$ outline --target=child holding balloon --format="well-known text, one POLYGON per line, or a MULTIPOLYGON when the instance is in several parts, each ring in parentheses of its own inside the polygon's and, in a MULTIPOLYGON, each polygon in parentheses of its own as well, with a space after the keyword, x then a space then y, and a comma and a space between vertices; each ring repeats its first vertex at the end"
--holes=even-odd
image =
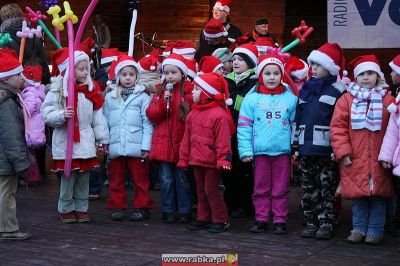
POLYGON ((64 171, 64 161, 66 157, 67 135, 67 123, 68 119, 74 118, 74 132, 71 173, 71 177, 61 176, 60 195, 58 203, 58 209, 63 223, 86 222, 91 221, 87 212, 88 208, 89 186, 89 170, 94 167, 99 166, 96 156, 96 144, 102 144, 106 151, 109 137, 107 124, 102 113, 102 108, 104 100, 99 89, 95 87, 89 74, 90 67, 89 58, 87 54, 81 51, 75 51, 74 56, 75 70, 75 92, 74 107, 66 107, 66 98, 68 97, 67 84, 69 75, 68 56, 68 49, 64 48, 52 53, 52 59, 55 72, 62 73, 59 77, 53 79, 50 90, 47 95, 41 108, 41 112, 46 124, 54 128, 52 146, 52 151, 54 162, 53 171, 64 171))

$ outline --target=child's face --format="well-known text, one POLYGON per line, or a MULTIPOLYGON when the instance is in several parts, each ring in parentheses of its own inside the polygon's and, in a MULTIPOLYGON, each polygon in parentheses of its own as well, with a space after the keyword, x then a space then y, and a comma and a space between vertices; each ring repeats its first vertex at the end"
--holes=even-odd
POLYGON ((393 84, 394 85, 399 85, 400 83, 400 74, 398 74, 394 71, 391 72, 391 76, 393 84))
POLYGON ((137 77, 137 73, 135 68, 131 66, 126 66, 120 70, 118 75, 119 77, 119 81, 121 86, 125 88, 133 87, 135 84, 137 77))
POLYGON ((88 77, 88 75, 90 72, 90 67, 87 61, 82 61, 78 63, 75 68, 75 77, 76 81, 78 84, 82 84, 85 83, 88 77))
POLYGON ((200 96, 201 90, 199 86, 195 84, 194 89, 192 91, 192 96, 193 102, 198 103, 200 100, 200 96))
POLYGON ((319 64, 315 62, 311 62, 312 72, 312 77, 317 78, 322 78, 327 77, 331 74, 328 71, 319 64))
POLYGON ((6 84, 11 88, 17 91, 20 91, 22 88, 24 84, 24 80, 23 80, 20 72, 19 74, 13 75, 2 80, 1 81, 6 84))
POLYGON ((363 72, 356 77, 356 84, 363 88, 370 89, 376 86, 378 79, 378 75, 375 71, 371 71, 370 70, 363 72))
POLYGON ((238 55, 234 55, 232 58, 233 68, 233 72, 237 73, 235 74, 240 74, 248 70, 249 68, 246 62, 238 55))
POLYGON ((265 66, 262 72, 264 84, 268 89, 275 89, 281 82, 282 76, 281 74, 278 66, 270 64, 272 65, 269 65, 265 66))
POLYGON ((183 79, 183 75, 181 71, 177 66, 171 65, 165 65, 163 68, 163 73, 165 77, 165 81, 168 83, 172 83, 174 85, 179 82, 183 79))
POLYGON ((233 65, 231 60, 229 60, 223 63, 223 73, 226 74, 230 74, 228 73, 232 72, 233 68, 233 65))
POLYGON ((218 69, 214 71, 216 73, 222 75, 224 74, 224 71, 223 66, 218 69))

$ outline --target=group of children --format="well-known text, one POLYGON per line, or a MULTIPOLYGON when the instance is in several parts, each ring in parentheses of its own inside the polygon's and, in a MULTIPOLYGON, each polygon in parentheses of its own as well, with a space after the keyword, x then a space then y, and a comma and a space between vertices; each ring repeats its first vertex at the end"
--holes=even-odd
MULTIPOLYGON (((293 155, 300 163, 305 228, 300 234, 304 238, 330 239, 338 220, 335 194, 352 200, 353 228, 347 240, 353 243, 377 244, 381 242, 385 225, 387 200, 395 196, 391 179, 391 167, 395 176, 400 176, 399 145, 399 114, 400 96, 395 99, 389 91, 377 58, 373 55, 358 56, 348 64, 351 82, 348 86, 342 79, 346 62, 339 44, 328 43, 311 52, 307 59, 310 69, 303 61, 289 62, 276 53, 259 54, 256 46, 250 43, 238 46, 232 53, 222 48, 200 61, 200 72, 193 66, 194 46, 185 47, 183 42, 177 42, 163 51, 147 56, 136 62, 133 58, 114 49, 103 49, 103 73, 109 80, 104 98, 98 81, 92 79, 89 55, 79 48, 74 55, 74 107, 67 107, 69 66, 68 49, 64 48, 52 53, 53 77, 49 90, 44 97, 44 88, 24 75, 26 86, 21 78, 22 66, 8 49, 0 49, 0 108, 1 144, 0 191, 9 191, 2 195, 0 212, 12 216, 11 220, 4 215, 0 224, 1 237, 5 239, 26 239, 30 235, 19 231, 15 216, 15 193, 17 176, 26 176, 29 165, 27 142, 30 151, 44 143, 44 122, 54 129, 52 138, 53 170, 63 172, 67 146, 67 121, 74 118, 73 130, 74 134, 71 177, 61 176, 58 210, 63 223, 89 222, 89 170, 100 165, 96 155, 102 151, 108 156, 109 194, 106 207, 111 210, 111 219, 117 221, 124 220, 128 206, 124 182, 126 168, 130 171, 135 188, 131 221, 141 221, 150 218, 150 212, 155 206, 149 195, 149 162, 158 163, 163 219, 166 223, 191 223, 188 228, 194 230, 206 229, 214 234, 230 229, 229 217, 236 218, 256 217, 249 230, 258 234, 267 229, 269 221, 273 223, 273 234, 286 234, 289 208, 289 184, 293 155), (197 196, 197 218, 192 222, 193 194, 197 196), (224 195, 218 190, 222 181, 225 187, 224 195), (32 90, 39 95, 30 99, 29 94, 32 90), (296 82, 288 82, 285 72, 296 82), (40 113, 38 123, 32 119, 40 113), (301 63, 301 68, 288 68, 301 63), (191 188, 194 181, 196 192, 191 188), (219 58, 228 58, 223 63, 219 58)), ((391 62, 393 84, 400 84, 400 55, 391 62)), ((26 73, 30 73, 30 66, 25 66, 26 73)))

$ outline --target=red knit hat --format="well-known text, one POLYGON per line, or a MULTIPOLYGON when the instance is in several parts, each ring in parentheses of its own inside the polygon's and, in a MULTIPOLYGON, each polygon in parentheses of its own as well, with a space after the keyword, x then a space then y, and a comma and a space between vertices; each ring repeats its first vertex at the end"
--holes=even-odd
POLYGON ((372 55, 365 55, 359 56, 355 58, 349 62, 349 69, 353 71, 349 72, 354 75, 349 79, 354 80, 357 76, 366 71, 373 71, 377 73, 380 77, 380 78, 384 80, 384 75, 381 70, 380 65, 380 63, 376 56, 371 54, 372 55))
POLYGON ((15 52, 14 52, 9 49, 0 49, 0 79, 19 74, 23 71, 23 68, 18 59, 15 52))
POLYGON ((215 9, 216 8, 221 9, 219 10, 226 11, 228 13, 230 12, 231 0, 218 0, 215 4, 213 8, 215 9))
POLYGON ((397 55, 389 64, 389 65, 393 71, 397 73, 399 76, 400 74, 400 55, 397 55))
POLYGON ((275 44, 272 38, 270 37, 259 37, 255 40, 254 44, 257 48, 258 52, 266 52, 268 51, 268 47, 275 47, 275 44))
POLYGON ((33 66, 25 65, 22 74, 22 76, 25 81, 32 86, 37 87, 38 87, 41 85, 42 73, 42 67, 40 66, 33 66))
POLYGON ((194 79, 197 75, 198 69, 198 65, 195 59, 186 59, 186 64, 188 68, 188 76, 194 79))
POLYGON ((216 38, 229 35, 228 34, 228 33, 221 22, 218 20, 213 18, 209 20, 209 21, 206 25, 203 31, 204 36, 207 38, 216 38))
POLYGON ((248 43, 247 43, 238 47, 233 51, 232 56, 238 53, 242 53, 247 55, 253 62, 256 66, 258 63, 258 51, 255 45, 248 43))
POLYGON ((223 67, 222 61, 213 56, 203 56, 200 61, 199 66, 200 72, 205 73, 209 73, 214 72, 223 67))
POLYGON ((130 56, 126 55, 121 55, 123 56, 119 56, 117 61, 115 65, 114 73, 117 85, 119 83, 119 79, 118 75, 121 69, 125 68, 123 67, 131 66, 135 68, 138 76, 140 67, 138 63, 130 56))
POLYGON ((283 79, 284 70, 284 66, 282 60, 277 55, 273 54, 265 54, 260 56, 260 62, 257 67, 256 72, 257 76, 259 77, 261 74, 265 66, 270 65, 276 65, 279 69, 283 79))
POLYGON ((326 43, 317 50, 312 51, 307 59, 308 62, 311 66, 311 62, 317 63, 327 70, 331 75, 335 76, 339 74, 342 78, 345 65, 345 60, 343 52, 340 46, 336 43, 326 43))
POLYGON ((107 64, 112 62, 113 61, 118 59, 119 51, 117 48, 112 48, 106 49, 108 48, 102 48, 101 51, 102 52, 101 57, 101 65, 107 64))
POLYGON ((284 67, 285 71, 286 72, 290 75, 300 80, 302 80, 306 78, 308 74, 309 68, 308 64, 304 61, 300 59, 295 56, 292 56, 286 63, 284 67))
POLYGON ((158 59, 158 58, 151 55, 146 55, 145 57, 141 58, 138 62, 140 69, 141 72, 145 71, 149 71, 153 72, 157 71, 158 59))
POLYGON ((169 41, 166 46, 162 54, 163 57, 168 57, 172 52, 172 50, 175 44, 175 41, 169 41))
POLYGON ((229 98, 229 88, 227 82, 223 76, 216 73, 205 73, 198 76, 194 79, 194 83, 200 87, 202 92, 200 94, 200 100, 205 100, 210 98, 216 101, 225 101, 226 105, 232 105, 232 99, 229 98))
POLYGON ((172 49, 172 53, 180 54, 181 55, 194 54, 196 51, 195 47, 192 41, 188 40, 179 40, 177 41, 176 41, 172 49))
POLYGON ((186 64, 186 59, 181 55, 175 54, 173 53, 164 60, 162 64, 162 68, 164 69, 164 66, 167 65, 173 65, 177 67, 182 71, 185 76, 188 74, 188 68, 186 64))

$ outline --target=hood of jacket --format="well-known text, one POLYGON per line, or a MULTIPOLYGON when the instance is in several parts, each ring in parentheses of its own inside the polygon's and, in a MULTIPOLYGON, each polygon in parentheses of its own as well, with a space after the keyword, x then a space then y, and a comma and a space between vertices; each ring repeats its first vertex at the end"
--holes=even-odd
POLYGON ((40 85, 39 87, 30 86, 25 88, 22 93, 32 93, 36 95, 38 97, 43 101, 44 101, 46 95, 45 94, 45 87, 44 85, 40 85))

